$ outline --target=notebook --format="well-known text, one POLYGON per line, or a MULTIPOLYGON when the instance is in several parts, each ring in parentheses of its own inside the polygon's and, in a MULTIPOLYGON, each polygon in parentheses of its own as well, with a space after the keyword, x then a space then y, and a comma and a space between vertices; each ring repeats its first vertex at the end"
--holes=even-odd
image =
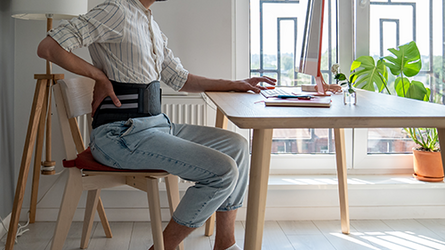
POLYGON ((284 99, 278 98, 270 98, 265 101, 265 105, 268 106, 288 106, 293 107, 291 106, 302 107, 330 107, 331 103, 331 97, 329 96, 315 96, 308 100, 304 100, 296 98, 288 98, 284 99))

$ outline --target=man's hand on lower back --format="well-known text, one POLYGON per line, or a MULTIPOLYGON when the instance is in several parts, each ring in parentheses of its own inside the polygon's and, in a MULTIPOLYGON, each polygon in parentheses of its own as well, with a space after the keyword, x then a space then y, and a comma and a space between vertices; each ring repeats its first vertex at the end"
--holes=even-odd
POLYGON ((93 93, 92 110, 92 114, 93 116, 100 104, 106 97, 110 97, 112 100, 115 106, 119 107, 122 105, 121 104, 114 92, 112 84, 108 79, 103 79, 105 80, 96 80, 93 93))

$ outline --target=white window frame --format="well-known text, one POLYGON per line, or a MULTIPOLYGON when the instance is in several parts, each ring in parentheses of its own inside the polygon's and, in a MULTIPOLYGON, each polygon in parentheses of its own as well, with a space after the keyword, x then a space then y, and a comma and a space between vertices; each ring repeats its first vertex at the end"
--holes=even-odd
MULTIPOLYGON (((373 170, 377 173, 385 173, 389 174, 398 173, 408 173, 412 172, 412 154, 367 154, 368 138, 368 129, 354 129, 354 153, 352 167, 357 170, 373 170)), ((353 47, 355 48, 353 52, 355 58, 365 55, 369 55, 369 49, 370 39, 369 35, 370 19, 370 0, 355 0, 355 6, 357 6, 354 11, 354 21, 355 25, 353 25, 355 34, 353 47)), ((338 0, 341 2, 346 2, 349 0, 338 0)), ((350 65, 352 62, 345 65, 350 65)))

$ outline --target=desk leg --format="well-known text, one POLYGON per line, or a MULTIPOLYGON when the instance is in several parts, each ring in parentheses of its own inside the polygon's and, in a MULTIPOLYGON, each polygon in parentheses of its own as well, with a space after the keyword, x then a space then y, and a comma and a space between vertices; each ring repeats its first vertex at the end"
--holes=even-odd
POLYGON ((266 199, 270 164, 270 159, 273 129, 254 129, 253 136, 251 163, 249 185, 245 237, 244 250, 257 250, 261 249, 265 214, 266 199))
POLYGON ((438 131, 439 145, 440 143, 442 162, 445 173, 445 128, 437 128, 438 131))
POLYGON ((344 129, 340 128, 334 129, 335 144, 336 152, 337 173, 338 181, 339 196, 341 217, 341 225, 342 233, 349 234, 350 230, 349 215, 348 199, 347 180, 346 156, 345 153, 345 142, 344 129))

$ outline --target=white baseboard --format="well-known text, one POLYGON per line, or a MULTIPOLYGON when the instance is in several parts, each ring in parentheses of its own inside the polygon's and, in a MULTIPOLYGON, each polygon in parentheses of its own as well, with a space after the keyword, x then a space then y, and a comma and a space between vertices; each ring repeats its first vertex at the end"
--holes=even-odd
POLYGON ((7 215, 4 219, 2 218, 4 226, 2 225, 0 225, 0 239, 2 239, 7 233, 7 229, 9 229, 9 226, 11 217, 11 213, 7 215), (6 228, 6 229, 4 228, 5 226, 6 228))

